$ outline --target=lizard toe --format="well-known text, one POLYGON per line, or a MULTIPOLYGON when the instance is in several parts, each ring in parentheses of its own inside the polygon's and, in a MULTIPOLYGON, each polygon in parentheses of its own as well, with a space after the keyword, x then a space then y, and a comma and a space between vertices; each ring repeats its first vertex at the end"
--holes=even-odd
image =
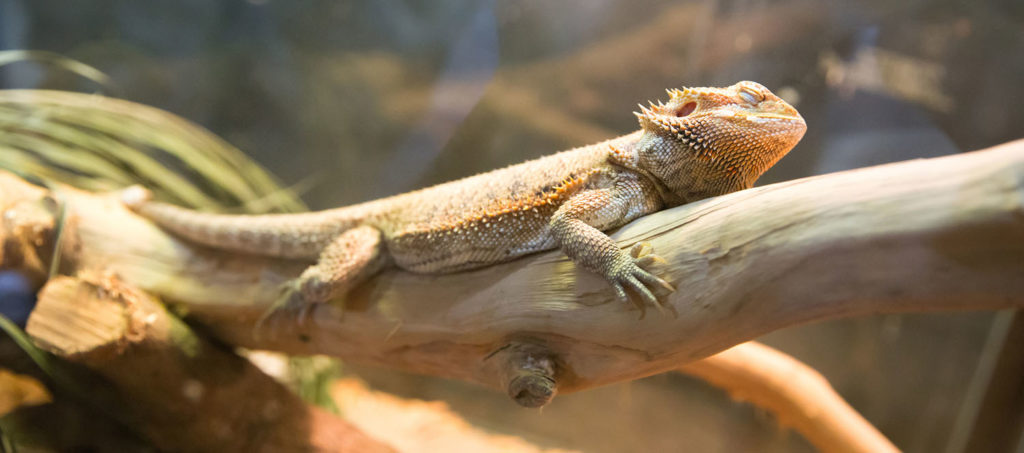
POLYGON ((634 297, 630 297, 624 288, 629 287, 631 291, 635 288, 634 283, 630 283, 629 278, 625 278, 612 284, 614 290, 615 290, 617 297, 621 303, 632 303, 636 308, 640 310, 640 317, 637 319, 643 319, 646 314, 646 308, 643 300, 634 297))
POLYGON ((636 273, 636 277, 649 287, 659 287, 669 292, 674 292, 675 288, 670 283, 648 271, 641 269, 641 272, 636 273))
POLYGON ((277 299, 261 316, 256 323, 254 329, 258 331, 262 329, 270 319, 282 316, 289 321, 293 321, 301 328, 305 327, 317 302, 309 300, 305 291, 307 287, 301 279, 287 281, 281 285, 277 299))
POLYGON ((672 288, 669 284, 663 280, 651 274, 641 270, 641 272, 634 274, 633 279, 635 285, 633 289, 643 301, 641 305, 649 303, 653 305, 664 315, 668 314, 665 306, 654 293, 651 288, 657 286, 672 288))
POLYGON ((624 279, 625 286, 627 286, 641 299, 644 304, 648 303, 657 304, 657 298, 646 285, 641 282, 636 275, 631 275, 624 279))
POLYGON ((667 262, 664 258, 654 253, 648 242, 643 242, 634 246, 631 254, 634 258, 633 262, 639 269, 633 273, 649 287, 659 287, 669 292, 674 292, 675 288, 666 281, 658 277, 648 270, 651 265, 658 264, 666 264, 667 262), (638 248, 643 249, 635 254, 632 252, 638 250, 638 248))
POLYGON ((614 281, 611 285, 616 295, 616 298, 622 303, 626 303, 630 301, 630 299, 625 291, 622 285, 614 281))
POLYGON ((640 320, 644 318, 646 305, 653 304, 661 313, 666 313, 666 308, 661 302, 655 292, 662 293, 676 291, 671 284, 644 268, 649 265, 664 260, 650 252, 648 244, 642 243, 633 247, 628 255, 624 255, 615 267, 618 271, 612 272, 608 279, 616 293, 617 298, 622 302, 631 301, 641 310, 640 320), (633 298, 628 296, 626 290, 633 294, 633 298), (646 246, 648 250, 643 250, 646 246))
POLYGON ((666 260, 658 255, 653 254, 649 254, 635 259, 636 264, 642 268, 646 268, 651 265, 656 264, 665 264, 668 262, 666 260))
POLYGON ((653 251, 653 246, 649 243, 651 242, 643 241, 635 244, 630 250, 630 255, 634 258, 641 258, 650 255, 653 251))

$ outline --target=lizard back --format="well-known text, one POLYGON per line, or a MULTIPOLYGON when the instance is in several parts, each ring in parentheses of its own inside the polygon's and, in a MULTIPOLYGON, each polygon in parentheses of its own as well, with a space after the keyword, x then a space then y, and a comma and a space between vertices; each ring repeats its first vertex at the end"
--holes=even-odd
POLYGON ((550 218, 566 199, 581 191, 609 185, 615 171, 608 162, 608 146, 634 141, 636 133, 600 143, 567 151, 508 167, 369 203, 364 208, 357 204, 350 209, 372 209, 377 211, 364 217, 363 223, 373 225, 382 231, 389 254, 398 266, 411 271, 428 273, 449 272, 484 266, 555 247, 555 243, 548 230, 550 218))
POLYGON ((380 230, 389 252, 400 267, 419 272, 441 272, 476 267, 555 247, 546 233, 547 219, 567 196, 600 182, 600 169, 607 168, 607 145, 635 140, 635 133, 593 145, 577 148, 507 167, 406 193, 349 206, 320 211, 294 214, 242 215, 203 213, 159 202, 125 201, 136 211, 176 234, 194 242, 215 248, 258 255, 313 260, 338 235, 356 226, 369 225, 380 230))

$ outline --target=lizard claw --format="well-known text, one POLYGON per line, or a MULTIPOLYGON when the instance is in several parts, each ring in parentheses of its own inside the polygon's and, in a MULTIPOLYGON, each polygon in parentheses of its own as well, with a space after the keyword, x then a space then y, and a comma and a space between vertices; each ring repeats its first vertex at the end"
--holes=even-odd
POLYGON ((300 328, 305 327, 312 311, 316 303, 307 300, 303 294, 301 282, 297 279, 285 283, 280 288, 280 294, 276 302, 267 309, 256 322, 255 329, 259 330, 272 318, 282 314, 289 320, 294 320, 300 328))
POLYGON ((630 255, 634 258, 638 258, 648 256, 656 256, 652 254, 653 250, 653 246, 648 241, 643 241, 635 244, 630 250, 630 255))
POLYGON ((658 288, 671 293, 676 289, 669 283, 645 269, 652 264, 666 262, 664 259, 652 253, 652 247, 646 241, 635 245, 630 251, 628 255, 623 254, 619 262, 614 265, 612 273, 608 278, 620 302, 627 302, 631 300, 626 292, 627 288, 640 299, 632 301, 641 311, 640 319, 643 319, 646 313, 645 308, 646 304, 652 304, 664 314, 666 310, 651 288, 658 288))

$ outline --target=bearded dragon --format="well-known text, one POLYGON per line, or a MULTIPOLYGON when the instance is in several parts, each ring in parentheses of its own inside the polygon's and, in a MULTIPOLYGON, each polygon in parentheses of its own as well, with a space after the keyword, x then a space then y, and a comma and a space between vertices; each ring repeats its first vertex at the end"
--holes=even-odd
POLYGON ((641 107, 637 115, 641 129, 631 134, 470 177, 395 196, 320 212, 267 215, 231 215, 204 213, 151 201, 144 189, 125 191, 124 202, 138 213, 188 241, 227 251, 304 260, 314 263, 287 285, 287 306, 303 309, 334 299, 386 267, 393 266, 416 273, 448 273, 490 265, 558 247, 576 264, 604 277, 619 300, 629 302, 627 290, 640 299, 635 303, 660 305, 653 289, 673 290, 672 286, 646 269, 658 256, 623 251, 604 233, 641 216, 678 205, 751 187, 757 178, 791 150, 803 136, 807 126, 797 110, 758 83, 744 81, 725 88, 691 88, 667 90, 670 100, 641 107))

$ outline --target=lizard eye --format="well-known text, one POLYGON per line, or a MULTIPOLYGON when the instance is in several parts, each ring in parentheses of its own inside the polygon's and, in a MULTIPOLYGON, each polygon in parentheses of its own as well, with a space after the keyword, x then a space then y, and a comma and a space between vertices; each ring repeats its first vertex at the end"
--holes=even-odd
POLYGON ((750 104, 757 104, 764 100, 763 94, 759 92, 746 87, 740 89, 739 95, 744 101, 750 104))

